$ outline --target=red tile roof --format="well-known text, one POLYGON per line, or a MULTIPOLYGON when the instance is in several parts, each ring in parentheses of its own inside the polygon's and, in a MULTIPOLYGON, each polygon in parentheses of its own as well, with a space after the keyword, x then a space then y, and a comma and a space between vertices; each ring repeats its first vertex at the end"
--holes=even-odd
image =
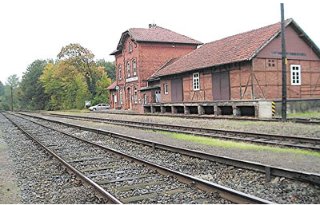
POLYGON ((114 82, 109 86, 108 87, 107 89, 110 90, 114 90, 117 85, 116 81, 114 82))
POLYGON ((199 45, 203 44, 201 42, 188 37, 184 35, 179 34, 168 29, 167 29, 157 26, 150 28, 147 29, 143 28, 132 28, 127 31, 129 31, 129 35, 136 41, 145 42, 159 42, 172 43, 193 44, 199 45))
MULTIPOLYGON (((280 32, 281 23, 277 23, 272 25, 271 25, 257 29, 247 32, 235 35, 205 44, 199 48, 184 56, 178 59, 178 60, 153 74, 153 78, 163 76, 185 72, 215 66, 237 62, 245 61, 250 60, 280 32)), ((290 24, 294 20, 290 19, 286 21, 286 25, 290 24)))
POLYGON ((121 52, 124 42, 129 35, 134 41, 138 42, 147 42, 166 43, 187 44, 198 45, 202 45, 203 43, 199 41, 193 39, 186 36, 158 26, 154 26, 150 28, 132 28, 122 33, 122 35, 117 46, 117 47, 118 48, 109 55, 115 55, 121 52))

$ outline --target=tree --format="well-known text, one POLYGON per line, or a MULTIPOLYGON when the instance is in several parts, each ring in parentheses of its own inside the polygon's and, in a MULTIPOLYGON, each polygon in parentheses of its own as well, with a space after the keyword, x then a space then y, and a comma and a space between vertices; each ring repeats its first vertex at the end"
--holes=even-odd
POLYGON ((109 92, 107 89, 107 88, 111 83, 111 79, 110 79, 105 71, 105 68, 103 67, 98 67, 96 71, 100 73, 100 77, 101 76, 96 85, 96 94, 93 100, 93 104, 95 104, 103 102, 108 102, 109 100, 109 92))
POLYGON ((7 103, 10 102, 11 111, 13 111, 14 107, 17 107, 18 104, 17 89, 19 85, 19 79, 16 74, 9 76, 6 83, 7 87, 8 87, 5 91, 6 93, 7 91, 6 99, 7 103), (10 96, 7 94, 10 92, 10 96), (8 92, 9 87, 10 91, 8 92), (9 98, 11 99, 8 99, 9 98))
POLYGON ((111 80, 113 83, 116 79, 116 72, 115 63, 113 62, 109 62, 104 59, 100 59, 96 61, 97 66, 101 66, 105 68, 105 72, 106 71, 108 76, 111 80))
POLYGON ((49 109, 53 110, 66 109, 70 109, 75 108, 79 109, 83 108, 85 100, 90 99, 90 94, 88 90, 87 85, 83 76, 74 66, 71 66, 63 61, 61 61, 54 64, 50 63, 46 66, 40 78, 40 80, 43 85, 46 94, 50 95, 49 109))
POLYGON ((49 102, 49 96, 44 92, 44 88, 39 80, 39 79, 43 72, 44 68, 47 64, 47 61, 43 60, 36 60, 31 64, 29 65, 26 71, 23 75, 22 78, 20 85, 21 93, 20 100, 21 104, 23 104, 25 108, 33 110, 40 110, 45 109, 49 102))
POLYGON ((3 96, 4 94, 5 87, 4 86, 2 82, 0 80, 0 96, 3 96))
POLYGON ((65 63, 73 66, 82 74, 86 81, 89 91, 92 95, 93 96, 95 96, 97 77, 93 71, 96 66, 95 62, 94 61, 94 54, 89 50, 83 47, 79 44, 70 44, 62 48, 58 55, 59 60, 63 60, 65 63))

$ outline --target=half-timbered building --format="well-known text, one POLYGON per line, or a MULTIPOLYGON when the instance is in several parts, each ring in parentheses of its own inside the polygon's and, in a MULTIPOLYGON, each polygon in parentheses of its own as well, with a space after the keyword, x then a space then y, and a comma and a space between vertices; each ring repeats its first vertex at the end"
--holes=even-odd
MULTIPOLYGON (((171 60, 162 65, 149 79, 149 87, 142 89, 145 96, 153 96, 152 90, 160 90, 161 102, 150 101, 144 103, 144 112, 199 114, 214 114, 247 115, 260 116, 259 106, 267 102, 281 99, 282 76, 280 22, 272 25, 267 26, 247 32, 235 35, 205 44, 199 48, 177 59, 173 56, 171 60)), ((316 45, 292 18, 285 21, 285 35, 287 55, 287 100, 305 100, 320 99, 320 50, 316 45)))

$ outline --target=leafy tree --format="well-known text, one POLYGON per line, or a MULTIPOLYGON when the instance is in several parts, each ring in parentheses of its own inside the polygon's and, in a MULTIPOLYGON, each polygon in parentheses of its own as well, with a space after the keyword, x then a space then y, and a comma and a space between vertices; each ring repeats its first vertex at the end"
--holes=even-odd
POLYGON ((44 88, 39 80, 39 79, 43 72, 44 68, 47 64, 47 61, 43 60, 36 60, 30 65, 29 65, 27 69, 24 73, 22 77, 22 80, 20 84, 21 93, 20 100, 22 105, 26 108, 33 110, 40 110, 45 109, 48 104, 49 100, 49 96, 44 92, 44 88))
POLYGON ((15 74, 8 77, 5 87, 4 102, 4 106, 7 111, 9 106, 12 111, 15 108, 19 108, 18 103, 18 93, 19 79, 16 74, 15 74))
POLYGON ((79 44, 69 44, 61 49, 60 53, 58 54, 58 58, 68 64, 73 66, 82 74, 86 81, 89 91, 92 95, 93 96, 95 96, 96 88, 97 77, 94 72, 94 67, 95 69, 96 65, 94 61, 94 54, 89 50, 83 47, 79 44))
POLYGON ((111 84, 111 79, 110 79, 105 71, 104 67, 98 67, 97 70, 97 72, 100 72, 100 76, 101 76, 96 85, 96 95, 94 98, 92 103, 95 104, 103 102, 108 102, 109 98, 109 92, 106 88, 111 84))
POLYGON ((5 87, 1 81, 0 82, 0 110, 4 110, 4 101, 5 87))
POLYGON ((0 80, 0 96, 3 96, 4 94, 4 90, 5 88, 2 82, 0 80))
POLYGON ((97 66, 101 66, 105 68, 105 70, 107 73, 107 74, 112 81, 113 83, 116 79, 116 72, 115 63, 113 62, 109 62, 104 59, 100 59, 96 61, 97 66))
POLYGON ((50 96, 49 109, 53 110, 78 108, 79 109, 83 108, 84 104, 84 101, 90 98, 90 94, 88 90, 87 85, 83 76, 74 66, 71 66, 63 61, 60 61, 55 64, 49 63, 45 68, 43 73, 40 78, 40 80, 44 87, 46 93, 50 96))

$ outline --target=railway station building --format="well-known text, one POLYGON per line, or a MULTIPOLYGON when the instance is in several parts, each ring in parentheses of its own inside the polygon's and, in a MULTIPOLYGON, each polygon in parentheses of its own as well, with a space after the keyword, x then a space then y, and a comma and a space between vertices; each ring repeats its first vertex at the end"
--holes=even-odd
MULTIPOLYGON (((177 54, 172 56, 169 51, 160 63, 157 56, 164 55, 162 50, 153 45, 148 45, 155 55, 146 56, 146 52, 143 56, 146 57, 145 61, 153 62, 153 68, 143 67, 149 71, 142 70, 143 76, 139 85, 133 88, 133 99, 137 104, 137 108, 130 107, 126 103, 123 109, 133 109, 139 112, 152 113, 179 113, 183 114, 232 115, 263 117, 271 117, 271 101, 281 101, 282 73, 280 23, 276 23, 268 26, 231 36, 199 46, 200 42, 193 40, 193 44, 183 44, 177 54), (139 91, 139 97, 134 96, 139 91)), ((316 45, 292 18, 285 21, 285 33, 287 57, 287 97, 289 101, 320 102, 320 50, 316 45)), ((127 101, 131 101, 119 93, 115 86, 121 86, 128 97, 132 95, 124 83, 117 80, 110 88, 113 94, 127 101)), ((117 59, 122 57, 120 42, 125 40, 120 40, 117 51, 112 54, 116 55, 117 65, 121 64, 117 59)), ((126 43, 132 42, 130 34, 126 43)), ((125 38, 125 32, 120 39, 125 38)), ((113 103, 116 105, 114 96, 113 103)), ((122 58, 121 62, 125 62, 122 58)))
MULTIPOLYGON (((141 93, 141 89, 148 86, 147 81, 151 75, 157 71, 161 66, 173 58, 178 58, 187 54, 196 49, 202 43, 196 40, 161 27, 151 23, 148 28, 132 28, 122 33, 116 50, 110 54, 115 56, 116 72, 116 81, 107 88, 110 90, 110 104, 112 108, 118 109, 133 110, 139 112, 143 112, 143 96, 141 93)), ((155 102, 160 103, 160 99, 155 98, 155 102)), ((153 95, 160 97, 160 92, 153 95)))

